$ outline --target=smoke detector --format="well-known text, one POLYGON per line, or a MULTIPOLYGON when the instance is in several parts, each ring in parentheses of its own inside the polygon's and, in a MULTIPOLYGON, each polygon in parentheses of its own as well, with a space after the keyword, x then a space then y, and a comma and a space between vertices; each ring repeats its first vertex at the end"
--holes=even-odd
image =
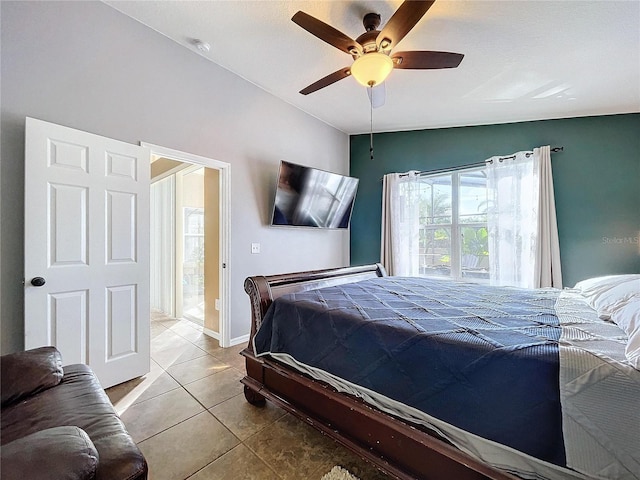
POLYGON ((209 52, 211 47, 209 43, 197 39, 193 39, 191 42, 200 52, 205 53, 209 52))

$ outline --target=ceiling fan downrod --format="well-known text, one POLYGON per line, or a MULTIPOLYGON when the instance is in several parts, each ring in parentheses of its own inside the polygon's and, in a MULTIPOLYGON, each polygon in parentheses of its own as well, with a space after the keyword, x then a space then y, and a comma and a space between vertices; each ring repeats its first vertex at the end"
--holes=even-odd
POLYGON ((367 32, 377 30, 381 22, 381 15, 376 13, 367 13, 363 18, 363 25, 367 32))

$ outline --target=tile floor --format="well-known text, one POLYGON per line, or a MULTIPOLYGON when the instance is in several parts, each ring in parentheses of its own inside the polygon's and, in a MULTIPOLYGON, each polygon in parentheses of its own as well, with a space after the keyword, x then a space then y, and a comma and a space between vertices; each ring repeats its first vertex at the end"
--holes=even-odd
POLYGON ((268 402, 262 409, 246 403, 239 380, 244 376, 244 358, 238 354, 246 345, 222 349, 217 341, 203 334, 199 326, 186 320, 178 320, 154 313, 151 323, 151 371, 145 376, 106 390, 110 399, 149 463, 151 480, 220 480, 224 479, 297 480, 311 479, 318 480, 336 464, 343 466, 363 480, 383 480, 387 477, 311 427, 268 402))

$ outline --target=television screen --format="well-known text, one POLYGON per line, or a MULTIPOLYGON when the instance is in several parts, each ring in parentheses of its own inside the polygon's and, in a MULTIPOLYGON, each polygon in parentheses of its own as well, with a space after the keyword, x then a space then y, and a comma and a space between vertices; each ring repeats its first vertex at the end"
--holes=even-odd
POLYGON ((292 163, 281 161, 279 171, 271 225, 300 226, 323 228, 348 228, 358 183, 358 179, 292 163))

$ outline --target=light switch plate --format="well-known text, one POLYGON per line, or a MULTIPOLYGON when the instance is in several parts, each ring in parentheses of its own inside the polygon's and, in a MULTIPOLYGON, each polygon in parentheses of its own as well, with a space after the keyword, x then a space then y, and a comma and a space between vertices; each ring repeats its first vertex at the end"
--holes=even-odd
POLYGON ((260 252, 260 243, 252 243, 251 246, 251 253, 254 254, 259 254, 260 252))

